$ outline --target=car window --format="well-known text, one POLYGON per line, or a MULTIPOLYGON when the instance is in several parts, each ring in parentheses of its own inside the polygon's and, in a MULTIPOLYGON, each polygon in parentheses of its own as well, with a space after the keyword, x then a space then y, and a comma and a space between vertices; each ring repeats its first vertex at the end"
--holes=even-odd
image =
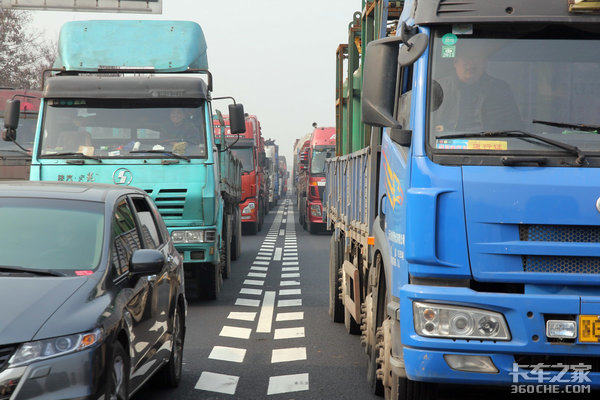
POLYGON ((113 264, 118 275, 126 274, 129 270, 129 261, 134 251, 141 248, 141 244, 133 214, 125 199, 122 199, 117 206, 113 220, 113 264))
POLYGON ((162 243, 162 241, 151 209, 147 200, 142 197, 132 197, 132 202, 135 208, 140 225, 144 246, 146 248, 157 249, 162 243))

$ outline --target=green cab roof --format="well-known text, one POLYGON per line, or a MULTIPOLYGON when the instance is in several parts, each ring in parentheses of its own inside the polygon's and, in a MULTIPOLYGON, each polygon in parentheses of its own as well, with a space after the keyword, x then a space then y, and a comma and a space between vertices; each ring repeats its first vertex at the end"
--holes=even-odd
POLYGON ((55 63, 56 68, 64 68, 68 70, 93 72, 99 69, 111 69, 136 68, 145 69, 152 68, 156 72, 182 72, 188 69, 208 69, 206 41, 201 27, 197 23, 189 21, 127 20, 90 20, 88 21, 74 21, 65 23, 60 32, 58 48, 58 56, 55 63))

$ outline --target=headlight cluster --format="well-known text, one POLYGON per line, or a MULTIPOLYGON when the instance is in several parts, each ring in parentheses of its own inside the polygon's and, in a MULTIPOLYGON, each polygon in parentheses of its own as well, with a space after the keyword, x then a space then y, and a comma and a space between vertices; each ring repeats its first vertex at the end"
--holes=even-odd
POLYGON ((9 366, 16 367, 26 365, 36 361, 64 355, 87 349, 100 344, 103 338, 102 329, 96 329, 90 332, 65 336, 37 341, 23 343, 9 361, 9 366))
POLYGON ((249 214, 253 212, 251 211, 255 209, 255 203, 251 202, 242 210, 243 215, 244 214, 249 214))
POLYGON ((176 230, 171 233, 174 244, 180 244, 197 243, 214 242, 215 240, 216 234, 214 230, 176 230))
POLYGON ((503 340, 510 340, 510 336, 507 325, 503 316, 499 313, 479 309, 446 305, 415 302, 413 303, 414 323, 415 329, 418 334, 422 336, 449 338, 472 339, 503 340))
POLYGON ((318 217, 320 217, 322 216, 321 207, 319 204, 313 204, 315 205, 310 205, 310 209, 311 215, 318 217))

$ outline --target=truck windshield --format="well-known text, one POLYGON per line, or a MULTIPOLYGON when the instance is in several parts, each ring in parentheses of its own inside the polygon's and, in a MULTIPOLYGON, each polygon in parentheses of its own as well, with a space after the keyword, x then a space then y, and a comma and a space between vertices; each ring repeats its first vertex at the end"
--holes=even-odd
POLYGON ((0 203, 0 219, 5 227, 10 229, 0 229, 0 241, 5 247, 0 254, 0 266, 6 268, 14 268, 51 271, 59 271, 65 274, 73 274, 78 270, 93 270, 97 268, 102 254, 104 222, 104 207, 103 203, 67 200, 1 198, 0 203), (36 251, 31 251, 33 245, 36 251))
MULTIPOLYGON (((34 141, 37 122, 37 111, 36 113, 20 114, 19 123, 17 130, 17 137, 16 141, 22 146, 30 151, 32 150, 34 141)), ((0 141, 0 154, 16 151, 20 153, 24 152, 19 147, 12 142, 4 141, 0 141)), ((0 116, 0 129, 3 129, 4 125, 4 118, 0 116)))
POLYGON ((335 147, 324 147, 318 146, 313 149, 311 161, 310 173, 313 175, 318 174, 325 174, 325 163, 326 159, 335 156, 335 147))
POLYGON ((231 149, 236 158, 238 158, 242 163, 242 171, 246 172, 250 172, 254 170, 253 148, 236 148, 231 149))
POLYGON ((477 153, 487 156, 497 156, 503 154, 537 154, 565 156, 565 151, 548 143, 518 135, 468 136, 473 133, 519 131, 536 134, 583 149, 588 156, 600 155, 600 52, 596 51, 600 43, 600 33, 596 27, 585 32, 566 27, 529 25, 504 28, 470 25, 458 32, 458 28, 450 26, 438 28, 433 31, 431 74, 429 100, 429 146, 440 154, 447 151, 477 153))
POLYGON ((61 153, 77 152, 89 156, 104 158, 160 158, 169 157, 167 151, 183 156, 203 158, 207 157, 203 102, 192 100, 167 103, 163 100, 153 100, 75 99, 63 100, 48 99, 44 111, 40 149, 40 157, 61 157, 61 153), (143 153, 144 150, 154 151, 151 153, 143 153), (159 153, 164 150, 165 154, 159 153))

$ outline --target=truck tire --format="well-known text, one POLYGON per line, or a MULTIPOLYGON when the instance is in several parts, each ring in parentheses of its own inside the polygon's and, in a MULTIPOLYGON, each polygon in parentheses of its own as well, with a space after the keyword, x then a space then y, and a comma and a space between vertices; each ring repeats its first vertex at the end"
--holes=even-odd
POLYGON ((399 377, 392 373, 392 388, 386 388, 384 395, 385 400, 433 400, 437 398, 437 385, 434 383, 413 381, 406 378, 399 377))
POLYGON ((200 288, 199 295, 202 299, 211 300, 215 300, 219 297, 220 291, 222 284, 222 275, 220 265, 208 264, 204 267, 206 268, 198 275, 198 287, 200 288))
POLYGON ((372 307, 371 311, 364 314, 372 321, 365 321, 364 328, 372 330, 366 335, 369 339, 366 344, 367 362, 367 381, 373 393, 380 396, 384 394, 384 386, 382 380, 377 377, 377 370, 382 367, 378 360, 380 349, 384 344, 383 342, 382 331, 383 322, 386 318, 387 290, 384 268, 381 255, 377 253, 373 267, 377 269, 378 282, 372 290, 371 294, 372 302, 364 302, 372 307))
POLYGON ((238 207, 237 213, 236 211, 233 224, 232 241, 232 245, 231 260, 238 260, 241 255, 241 249, 242 241, 241 234, 242 236, 241 217, 241 212, 238 207))
POLYGON ((223 279, 228 279, 231 275, 231 234, 230 223, 226 232, 224 232, 226 236, 223 241, 223 245, 221 261, 221 272, 223 279))
POLYGON ((332 234, 330 241, 329 272, 329 316, 333 322, 343 322, 344 318, 344 306, 340 297, 339 283, 338 278, 339 278, 340 256, 340 249, 339 240, 332 234))
POLYGON ((360 325, 356 322, 354 318, 346 308, 344 310, 344 322, 346 329, 349 334, 356 335, 360 334, 360 325))

